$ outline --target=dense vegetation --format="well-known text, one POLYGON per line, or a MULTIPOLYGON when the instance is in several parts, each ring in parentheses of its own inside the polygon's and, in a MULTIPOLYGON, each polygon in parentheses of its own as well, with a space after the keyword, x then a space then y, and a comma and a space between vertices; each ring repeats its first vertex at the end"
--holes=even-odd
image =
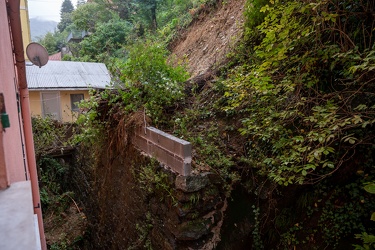
POLYGON ((357 242, 356 249, 372 249, 375 243, 373 226, 375 203, 370 193, 374 193, 374 182, 375 64, 375 3, 369 0, 291 1, 267 0, 246 1, 244 38, 232 55, 230 63, 221 69, 216 81, 203 91, 195 89, 186 97, 184 82, 189 78, 182 63, 168 57, 167 44, 178 36, 178 31, 186 27, 201 9, 214 8, 226 1, 202 0, 171 0, 115 1, 97 0, 81 5, 68 16, 72 22, 58 33, 47 35, 42 41, 52 53, 63 45, 62 34, 76 30, 86 30, 91 33, 78 44, 70 44, 73 54, 64 59, 105 62, 112 72, 117 89, 100 93, 81 106, 90 110, 78 120, 83 126, 83 133, 76 139, 82 143, 96 138, 98 132, 108 126, 131 119, 138 111, 145 112, 153 125, 169 131, 192 142, 196 148, 195 167, 201 169, 207 167, 221 176, 227 187, 228 198, 232 189, 240 186, 257 197, 254 207, 256 222, 252 233, 254 250, 272 246, 281 249, 292 249, 299 245, 303 249, 342 248, 352 244, 355 237, 364 240, 357 242), (289 203, 281 200, 292 193, 296 197, 289 203), (50 47, 50 40, 55 40, 50 47))
MULTIPOLYGON (((324 209, 320 210, 319 223, 338 223, 332 229, 327 226, 322 236, 326 243, 336 247, 342 237, 356 231, 364 230, 363 224, 359 224, 362 209, 370 202, 373 211, 372 199, 362 189, 364 184, 373 181, 374 167, 374 114, 375 109, 374 88, 374 16, 375 6, 372 1, 258 1, 253 5, 249 3, 246 14, 248 18, 244 48, 246 54, 240 59, 238 66, 229 71, 228 77, 225 81, 226 88, 222 100, 228 115, 242 113, 243 117, 240 132, 249 142, 248 157, 258 172, 279 185, 305 184, 315 184, 315 193, 322 186, 329 186, 329 180, 338 180, 335 192, 321 196, 316 200, 325 199, 324 209), (349 196, 339 189, 340 182, 345 184, 349 196), (339 205, 332 200, 339 194, 343 205, 339 205), (355 190, 359 191, 359 197, 364 198, 353 203, 356 198, 355 190), (345 218, 345 213, 354 215, 345 218), (342 225, 344 221, 348 222, 347 226, 342 225)), ((301 239, 292 244, 302 244, 301 239)))

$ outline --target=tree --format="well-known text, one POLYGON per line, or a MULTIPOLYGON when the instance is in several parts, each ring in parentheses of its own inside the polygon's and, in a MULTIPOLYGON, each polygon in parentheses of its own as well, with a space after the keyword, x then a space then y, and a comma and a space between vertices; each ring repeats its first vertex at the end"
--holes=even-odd
POLYGON ((64 0, 61 6, 60 14, 61 16, 65 13, 72 13, 74 11, 74 7, 71 1, 72 0, 64 0))
POLYGON ((72 20, 75 25, 78 29, 92 32, 96 30, 95 29, 96 25, 102 22, 107 22, 112 19, 114 15, 113 12, 96 3, 86 3, 86 4, 78 6, 76 10, 72 13, 72 20))
POLYGON ((133 9, 133 1, 131 0, 96 0, 95 2, 101 5, 104 5, 105 7, 118 13, 119 17, 124 20, 130 21, 130 17, 133 9))
POLYGON ((157 29, 157 17, 156 19, 157 4, 158 0, 140 0, 141 6, 142 9, 146 16, 149 21, 151 30, 154 31, 157 29))
POLYGON ((64 34, 57 32, 53 33, 49 32, 42 38, 38 39, 38 42, 44 46, 50 55, 56 53, 62 49, 60 48, 64 46, 64 34))
POLYGON ((57 27, 61 33, 62 32, 66 29, 67 25, 68 26, 72 23, 71 16, 71 14, 74 10, 73 4, 72 4, 71 0, 64 0, 64 1, 62 4, 60 12, 60 22, 57 27))
POLYGON ((60 32, 63 32, 71 23, 72 25, 71 13, 64 13, 61 17, 61 19, 60 23, 58 23, 57 27, 60 32))
POLYGON ((97 60, 101 55, 105 53, 110 55, 116 51, 116 50, 120 49, 122 45, 126 44, 126 40, 127 36, 131 33, 133 27, 131 23, 118 18, 116 19, 112 19, 107 22, 98 24, 94 33, 87 37, 80 43, 81 47, 81 52, 80 52, 82 56, 89 56, 93 60, 97 60))
POLYGON ((38 42, 40 43, 44 46, 50 55, 56 53, 58 50, 56 38, 53 33, 49 32, 38 42))

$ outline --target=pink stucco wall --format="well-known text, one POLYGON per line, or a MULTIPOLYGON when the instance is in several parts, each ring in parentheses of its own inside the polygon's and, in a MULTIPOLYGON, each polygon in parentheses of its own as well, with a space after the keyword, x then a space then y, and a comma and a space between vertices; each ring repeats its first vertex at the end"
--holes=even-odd
POLYGON ((5 132, 1 131, 2 135, 2 141, 4 150, 5 164, 8 171, 10 183, 24 181, 28 178, 25 174, 25 169, 27 169, 26 160, 24 160, 23 145, 23 139, 24 137, 22 133, 20 114, 17 105, 17 80, 13 54, 8 23, 6 7, 5 1, 1 0, 0 3, 0 93, 3 93, 5 100, 6 111, 9 116, 10 124, 10 128, 7 128, 5 132))
MULTIPOLYGON (((0 186, 0 190, 7 188, 9 185, 8 172, 6 168, 5 162, 5 158, 4 151, 2 133, 0 132, 0 186)), ((1 131, 2 130, 2 126, 0 122, 0 131, 1 131)))

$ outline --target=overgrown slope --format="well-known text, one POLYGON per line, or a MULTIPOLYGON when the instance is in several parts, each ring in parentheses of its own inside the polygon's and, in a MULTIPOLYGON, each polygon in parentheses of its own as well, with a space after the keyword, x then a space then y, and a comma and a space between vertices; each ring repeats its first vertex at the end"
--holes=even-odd
MULTIPOLYGON (((255 249, 277 247, 291 249, 298 247, 305 249, 319 249, 325 246, 340 249, 351 249, 355 238, 365 237, 364 242, 369 240, 363 232, 373 232, 370 219, 371 214, 375 209, 371 194, 367 193, 374 180, 374 137, 373 128, 375 120, 374 105, 374 4, 370 1, 332 1, 318 2, 288 1, 282 3, 278 1, 248 1, 246 9, 245 36, 228 65, 220 70, 223 80, 207 81, 203 92, 195 92, 193 104, 177 117, 182 120, 180 127, 176 126, 174 131, 192 141, 197 148, 196 163, 201 168, 219 172, 222 176, 227 177, 238 190, 234 194, 242 193, 241 200, 254 199, 253 207, 244 204, 242 208, 248 210, 248 215, 255 220, 231 218, 229 211, 226 223, 237 222, 244 241, 249 240, 255 249)), ((234 228, 229 226, 227 231, 223 231, 228 241, 233 243, 239 234, 231 234, 234 228)), ((229 250, 233 245, 224 242, 219 246, 229 250)), ((194 64, 193 69, 200 68, 194 64)), ((191 30, 199 30, 198 26, 191 30)))
MULTIPOLYGON (((148 188, 142 180, 148 165, 141 162, 130 167, 139 174, 129 169, 123 170, 121 164, 131 165, 131 158, 120 155, 129 151, 133 125, 129 125, 137 114, 142 114, 141 123, 155 126, 191 142, 193 146, 193 172, 197 175, 208 172, 216 176, 221 188, 215 195, 223 199, 224 217, 216 216, 215 223, 220 224, 221 241, 215 248, 222 249, 317 249, 351 249, 353 244, 374 243, 366 233, 375 234, 370 215, 375 211, 375 202, 372 196, 374 179, 374 125, 375 121, 374 72, 375 68, 374 49, 375 7, 373 1, 264 1, 194 1, 188 2, 170 1, 161 6, 159 16, 165 23, 160 29, 143 36, 139 19, 113 19, 109 24, 100 23, 95 27, 97 32, 83 43, 80 58, 106 61, 117 79, 116 89, 102 92, 83 105, 87 112, 80 119, 83 125, 82 143, 94 152, 90 166, 82 167, 91 179, 86 188, 89 195, 91 184, 95 184, 93 197, 100 197, 99 204, 115 201, 121 185, 131 177, 135 189, 148 188), (116 42, 106 39, 108 24, 138 38, 131 41, 113 36, 116 42), (174 2, 178 5, 173 7, 182 10, 181 19, 174 16, 167 22, 168 7, 174 2), (90 41, 97 41, 103 50, 93 50, 90 41), (187 62, 190 80, 182 67, 180 62, 187 62), (172 42, 166 47, 164 34, 172 42), (114 178, 115 185, 104 185, 114 178), (174 54, 165 51, 169 47, 174 54)), ((164 191, 140 196, 155 212, 155 198, 168 197, 160 200, 168 205, 172 216, 178 207, 171 206, 171 178, 160 178, 160 169, 146 174, 156 186, 168 187, 164 191)), ((152 228, 168 217, 158 214, 156 223, 144 210, 137 209, 137 222, 144 221, 138 228, 144 236, 136 247, 145 248, 152 246, 152 228)), ((121 222, 128 219, 126 210, 119 214, 110 208, 102 207, 100 216, 93 212, 93 222, 121 231, 125 229, 115 222, 121 217, 121 222)), ((213 198, 209 195, 199 192, 189 197, 197 204, 213 198)), ((107 239, 104 245, 116 248, 116 243, 107 239)), ((212 236, 212 232, 205 232, 201 243, 212 236)), ((169 242, 179 242, 171 237, 169 242)), ((96 234, 97 240, 104 236, 96 234)))

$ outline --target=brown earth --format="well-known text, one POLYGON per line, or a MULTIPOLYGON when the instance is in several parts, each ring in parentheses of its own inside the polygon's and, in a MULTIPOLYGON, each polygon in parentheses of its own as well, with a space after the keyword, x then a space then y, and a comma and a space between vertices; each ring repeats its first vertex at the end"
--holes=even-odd
POLYGON ((221 65, 225 60, 227 55, 233 48, 243 35, 243 29, 244 19, 243 15, 245 0, 230 0, 219 2, 216 11, 210 10, 208 6, 201 6, 201 9, 197 11, 199 13, 190 26, 180 34, 179 38, 171 43, 171 51, 178 59, 187 60, 188 70, 192 78, 204 74, 208 71, 216 66, 221 65))
POLYGON ((87 225, 87 221, 85 215, 77 206, 77 205, 72 203, 69 208, 59 214, 55 214, 54 211, 50 211, 44 215, 45 234, 48 247, 56 246, 55 247, 64 245, 69 246, 80 240, 83 236, 85 232, 87 225))

